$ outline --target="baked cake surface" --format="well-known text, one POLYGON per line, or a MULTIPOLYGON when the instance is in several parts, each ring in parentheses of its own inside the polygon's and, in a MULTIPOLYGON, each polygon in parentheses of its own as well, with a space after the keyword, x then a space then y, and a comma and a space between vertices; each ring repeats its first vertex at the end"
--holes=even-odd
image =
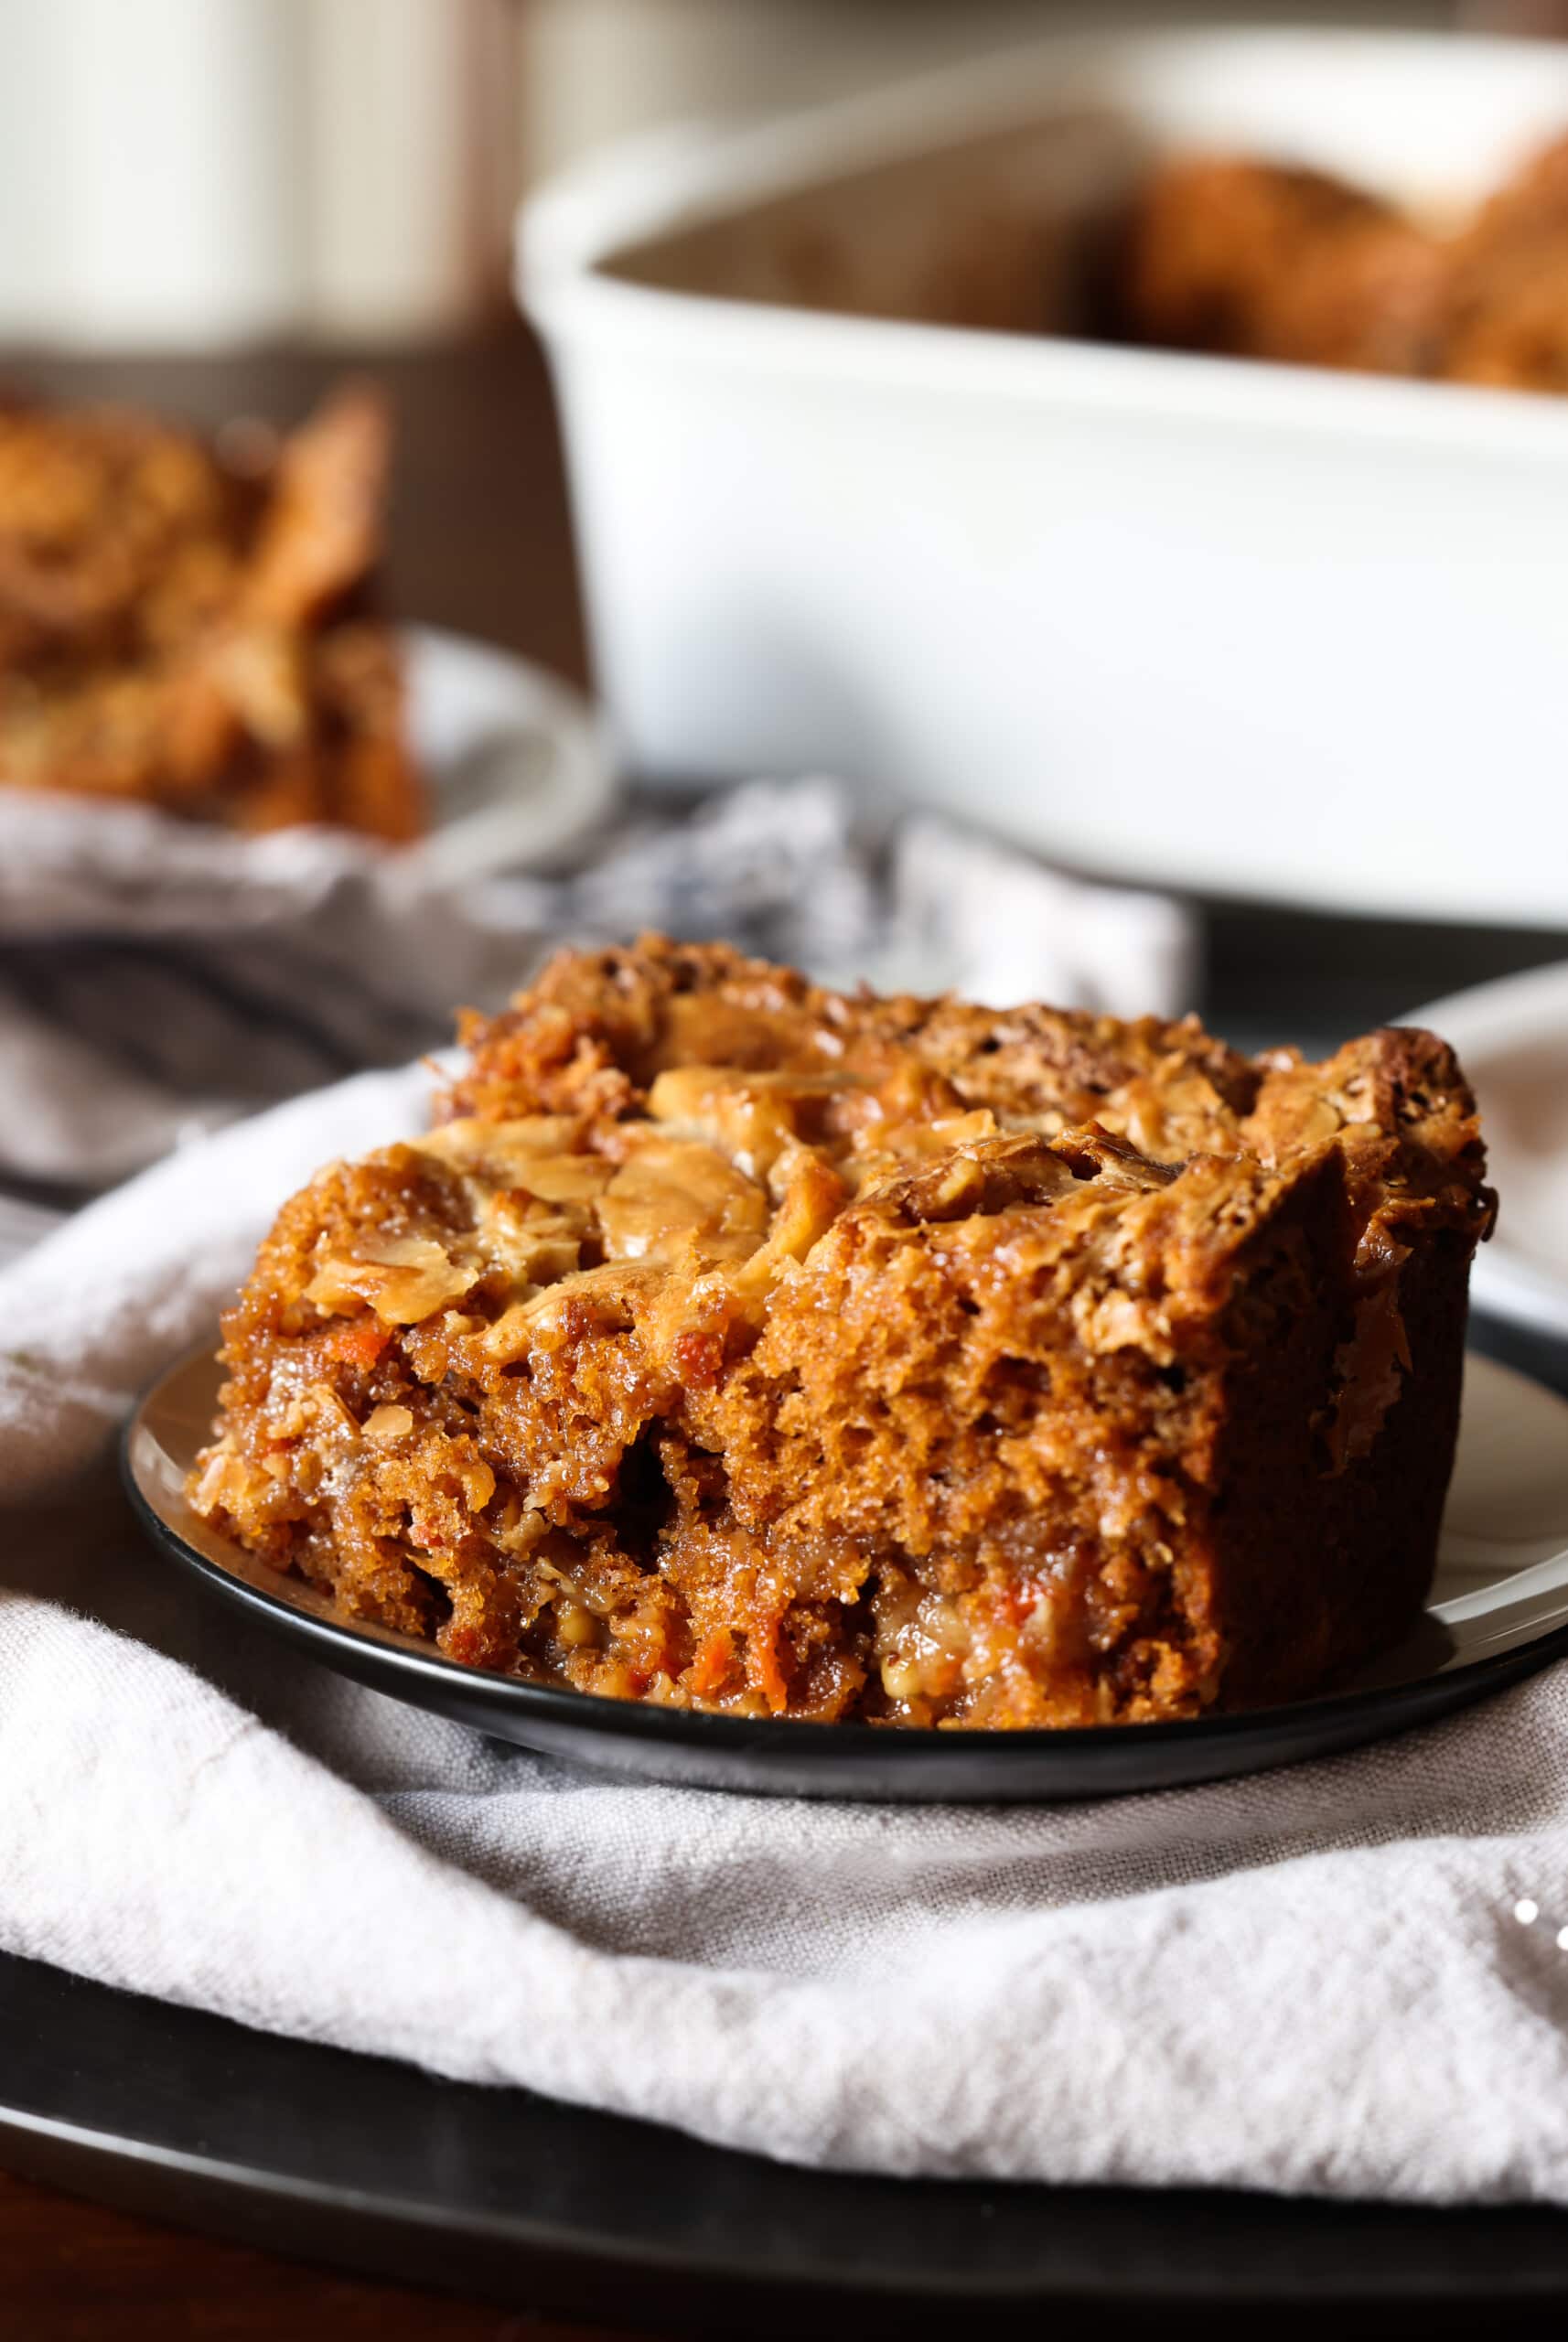
POLYGON ((1434 225, 1348 182, 1310 168, 1228 156, 1176 156, 1152 172, 1133 204, 1116 291, 1120 325, 1133 338, 1152 344, 1283 361, 1559 393, 1568 390, 1568 135, 1536 155, 1464 223, 1434 225))
POLYGON ((132 410, 0 406, 0 785, 134 802, 252 831, 319 821, 402 843, 423 828, 422 791, 405 738, 402 667, 396 639, 368 606, 369 583, 379 553, 391 433, 384 403, 370 385, 346 384, 281 446, 259 427, 216 445, 132 410))
POLYGON ((633 950, 559 956, 503 1015, 466 1025, 470 1055, 427 1137, 329 1167, 285 1207, 224 1328, 222 1415, 189 1484, 195 1509, 270 1561, 329 1588, 345 1611, 431 1638, 453 1658, 617 1696, 768 1715, 979 1726, 1065 1725, 1161 1718, 1282 1699, 1326 1686, 1400 1633, 1425 1597, 1455 1443, 1469 1257, 1492 1215, 1472 1100, 1450 1050, 1424 1032, 1380 1031, 1311 1066, 1286 1050, 1251 1061, 1184 1023, 838 994, 727 950, 645 939, 633 950))

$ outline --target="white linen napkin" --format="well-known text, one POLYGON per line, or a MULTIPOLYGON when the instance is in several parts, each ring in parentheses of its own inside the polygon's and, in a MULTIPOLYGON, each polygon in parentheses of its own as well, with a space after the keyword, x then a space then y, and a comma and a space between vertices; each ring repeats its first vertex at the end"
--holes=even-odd
POLYGON ((119 1985, 216 2010, 254 2025, 663 2121, 713 2140, 810 2164, 908 2173, 1240 2186, 1422 2199, 1568 2198, 1568 1670, 1560 1668, 1457 1719, 1350 1756, 1229 1785, 1047 1810, 897 1810, 758 1800, 617 1783, 489 1742, 332 1677, 245 1620, 219 1614, 136 1538, 102 1457, 131 1393, 209 1327, 278 1199, 326 1156, 390 1138, 422 1120, 425 1078, 419 1070, 361 1078, 220 1133, 90 1209, 0 1273, 0 1448, 6 1493, 0 1599, 0 1945, 119 1985))
POLYGON ((327 830, 291 830, 254 840, 175 822, 155 812, 0 791, 0 1174, 82 1189, 99 1188, 251 1109, 369 1066, 395 1064, 449 1038, 454 1004, 495 1006, 563 937, 610 939, 654 926, 696 940, 722 935, 830 978, 934 991, 950 987, 1001 1003, 1036 997, 1127 1015, 1176 1012, 1191 999, 1194 929, 1190 915, 1157 896, 1079 883, 951 825, 917 817, 877 835, 837 783, 807 779, 743 786, 691 813, 647 811, 593 845, 582 868, 553 876, 492 878, 458 888, 408 876, 407 861, 327 830))

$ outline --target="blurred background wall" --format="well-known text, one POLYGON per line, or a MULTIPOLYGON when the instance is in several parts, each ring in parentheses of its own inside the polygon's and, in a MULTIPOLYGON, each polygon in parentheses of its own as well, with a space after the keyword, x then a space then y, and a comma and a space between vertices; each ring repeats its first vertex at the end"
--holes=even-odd
POLYGON ((552 169, 596 142, 684 112, 748 110, 811 102, 1023 41, 1053 29, 1180 20, 1273 19, 1444 27, 1456 19, 1453 0, 1251 0, 1251 5, 1180 5, 1180 0, 1112 0, 1111 6, 1076 0, 535 0, 524 7, 523 109, 525 156, 532 169, 552 169))
POLYGON ((489 295, 517 175, 516 27, 505 0, 0 0, 0 338, 81 346, 202 344, 314 332, 371 338, 438 333, 464 321, 489 295))
POLYGON ((0 341, 75 347, 166 347, 305 336, 381 340, 439 337, 504 302, 509 215, 522 187, 608 139, 680 115, 786 107, 1076 24, 1245 16, 1363 23, 1552 25, 1568 19, 1568 0, 1253 0, 1246 6, 1132 0, 1096 8, 1062 0, 0 0, 0 341))

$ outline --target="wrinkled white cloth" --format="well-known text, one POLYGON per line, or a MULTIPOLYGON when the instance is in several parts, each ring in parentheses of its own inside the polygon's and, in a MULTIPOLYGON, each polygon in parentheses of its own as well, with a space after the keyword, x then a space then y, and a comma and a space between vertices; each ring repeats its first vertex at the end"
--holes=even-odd
POLYGON ((1192 918, 1164 897, 1081 883, 942 822, 917 817, 879 833, 836 783, 749 783, 693 812, 645 810, 585 846, 579 869, 449 886, 418 876, 418 864, 327 830, 292 830, 255 839, 177 823, 154 811, 0 792, 0 1174, 96 1189, 255 1107, 370 1066, 396 1064, 449 1038, 453 1004, 497 1006, 559 940, 619 938, 650 926, 695 940, 723 936, 835 980, 935 991, 950 987, 998 1003, 1034 997, 1130 1015, 1176 1012, 1192 997, 1192 918))
POLYGON ((137 1540, 101 1457, 133 1391, 209 1327, 276 1201, 322 1159, 416 1126, 426 1080, 420 1071, 364 1077, 221 1133, 78 1216, 0 1273, 0 1449, 10 1510, 0 1517, 0 1944, 119 1985, 214 2009, 255 2025, 664 2121, 713 2140, 820 2165, 1090 2182, 1219 2183, 1357 2197, 1568 2197, 1568 1671, 1561 1668, 1458 1719, 1351 1756, 1230 1785, 1048 1810, 897 1810, 758 1800, 621 1784, 494 1745, 319 1671, 248 1621, 220 1614, 137 1540))

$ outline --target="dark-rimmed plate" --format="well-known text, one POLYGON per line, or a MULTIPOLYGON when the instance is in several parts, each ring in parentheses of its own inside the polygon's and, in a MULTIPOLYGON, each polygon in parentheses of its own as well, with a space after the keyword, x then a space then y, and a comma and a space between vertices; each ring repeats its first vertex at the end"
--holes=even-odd
POLYGON ((246 1611, 314 1659, 380 1691, 507 1740, 623 1776, 734 1791, 918 1803, 1050 1801, 1160 1789, 1231 1777, 1349 1748, 1462 1708, 1568 1653, 1568 1402, 1511 1370, 1473 1354, 1468 1360, 1462 1430, 1432 1604, 1411 1636, 1359 1685, 1330 1698, 1174 1724, 1022 1732, 898 1730, 747 1719, 621 1703, 458 1665, 412 1637, 340 1617, 321 1593, 253 1558, 192 1513, 184 1498, 185 1477, 210 1431, 220 1372, 205 1348, 171 1370, 145 1397, 126 1429, 123 1465, 131 1499, 152 1541, 227 1605, 246 1611))

